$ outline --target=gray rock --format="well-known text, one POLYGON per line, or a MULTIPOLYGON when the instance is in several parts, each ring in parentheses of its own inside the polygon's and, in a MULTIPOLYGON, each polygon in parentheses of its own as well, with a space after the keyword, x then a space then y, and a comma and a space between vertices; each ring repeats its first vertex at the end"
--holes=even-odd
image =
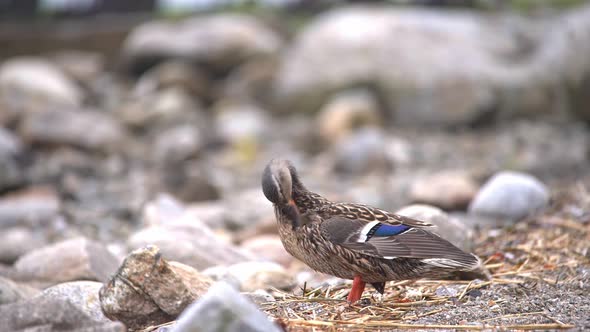
POLYGON ((14 331, 22 329, 28 331, 94 331, 113 331, 122 332, 126 331, 124 325, 118 322, 108 322, 100 321, 98 322, 75 304, 66 299, 60 298, 54 298, 47 296, 40 296, 27 300, 0 306, 0 326, 7 331, 14 331))
POLYGON ((3 230, 0 234, 0 262, 11 263, 17 260, 20 256, 37 248, 44 246, 47 242, 46 236, 40 232, 35 232, 29 228, 21 227, 11 227, 3 230))
POLYGON ((262 109, 252 104, 240 103, 235 103, 231 102, 217 107, 216 123, 219 135, 223 141, 236 145, 239 149, 239 144, 243 144, 244 141, 256 142, 262 139, 268 128, 269 119, 266 112, 262 109))
POLYGON ((391 169, 392 163, 386 151, 385 135, 380 131, 373 128, 365 128, 356 131, 338 142, 334 147, 335 160, 334 168, 336 171, 348 173, 364 173, 374 171, 391 169))
POLYGON ((24 149, 23 144, 18 137, 8 130, 0 126, 0 190, 4 190, 18 186, 24 182, 24 177, 21 165, 19 165, 18 158, 23 155, 24 149))
POLYGON ((169 162, 179 162, 196 156, 201 149, 203 143, 199 132, 197 128, 191 124, 185 124, 164 131, 158 134, 154 146, 154 155, 157 160, 169 162))
POLYGON ((97 52, 66 50, 68 51, 60 51, 52 55, 51 59, 65 74, 84 84, 89 85, 104 71, 105 63, 105 59, 104 55, 97 52))
POLYGON ((110 151, 119 149, 125 136, 125 130, 110 114, 96 110, 84 110, 63 109, 43 112, 32 113, 27 116, 21 126, 20 130, 27 139, 32 142, 47 145, 67 145, 84 148, 89 150, 110 151))
POLYGON ((477 193, 478 185, 472 177, 465 172, 457 171, 442 171, 426 176, 420 177, 412 183, 408 195, 413 202, 433 205, 448 210, 465 209, 477 193))
POLYGON ((75 306, 81 311, 85 313, 88 317, 97 322, 111 322, 103 313, 100 306, 99 295, 99 290, 104 285, 100 282, 88 281, 75 281, 58 284, 44 290, 37 298, 42 298, 57 299, 69 302, 75 306))
POLYGON ((302 30, 280 67, 274 87, 276 98, 282 109, 302 111, 317 110, 335 91, 352 86, 367 85, 373 87, 383 100, 393 122, 404 125, 409 124, 456 125, 479 121, 494 112, 504 111, 506 117, 518 114, 549 112, 567 99, 558 96, 566 81, 573 85, 583 99, 583 79, 590 71, 590 61, 581 55, 588 53, 590 6, 586 5, 548 20, 533 20, 512 15, 496 16, 492 20, 488 15, 466 11, 444 11, 420 8, 403 8, 388 6, 357 6, 332 10, 320 16, 302 30), (574 48, 570 41, 573 34, 579 39, 574 48), (462 59, 460 66, 448 66, 457 59, 462 59))
POLYGON ((192 203, 186 207, 186 213, 194 216, 195 219, 201 220, 204 224, 213 229, 226 228, 226 211, 227 209, 225 205, 222 201, 216 200, 218 201, 212 201, 198 202, 192 203))
POLYGON ((217 266, 209 268, 203 271, 203 274, 210 277, 214 280, 222 280, 230 283, 238 287, 241 291, 252 292, 261 289, 267 289, 274 288, 288 290, 295 286, 295 281, 291 275, 280 265, 272 262, 254 262, 244 262, 235 264, 228 266, 217 266))
POLYGON ((407 217, 428 222, 436 226, 430 230, 439 235, 459 248, 469 252, 473 249, 473 230, 468 224, 462 223, 458 220, 449 216, 449 215, 437 207, 418 204, 407 206, 397 211, 396 213, 407 217))
POLYGON ((546 186, 534 177, 528 174, 515 172, 505 171, 496 174, 483 185, 470 205, 468 211, 472 214, 504 219, 507 222, 519 220, 542 209, 548 204, 550 196, 549 192, 546 186))
POLYGON ((103 245, 85 238, 75 238, 60 242, 34 250, 19 258, 14 264, 15 270, 20 280, 41 282, 49 284, 56 284, 62 282, 78 280, 95 280, 104 282, 116 271, 118 264, 118 260, 103 245))
POLYGON ((172 330, 174 332, 204 331, 245 332, 263 331, 268 332, 280 332, 279 327, 270 322, 266 316, 258 310, 256 306, 246 298, 239 293, 228 284, 220 282, 212 286, 208 292, 197 302, 193 304, 185 310, 172 330), (205 329, 203 322, 208 322, 205 329))
POLYGON ((61 202, 56 192, 52 188, 46 187, 31 187, 26 189, 8 194, 0 197, 0 228, 27 224, 33 226, 46 225, 59 214, 61 202))
POLYGON ((249 189, 239 192, 233 193, 225 202, 226 207, 227 225, 228 229, 239 229, 252 227, 274 215, 273 208, 272 206, 264 196, 259 189, 249 189))
POLYGON ((169 259, 192 266, 200 270, 215 265, 236 263, 246 260, 248 256, 230 243, 224 243, 215 233, 192 214, 179 202, 168 196, 161 196, 157 199, 145 205, 143 223, 150 226, 137 232, 128 238, 127 245, 132 249, 140 248, 149 245, 155 245, 159 247, 163 255, 169 259))
MULTIPOLYGON (((117 114, 125 124, 132 126, 143 128, 147 128, 156 133, 160 130, 188 123, 196 125, 202 131, 206 129, 207 123, 202 113, 202 107, 199 102, 192 97, 187 91, 182 88, 171 86, 152 92, 139 92, 117 109, 117 114)), ((150 90, 146 87, 140 89, 150 90)))
POLYGON ((103 286, 99 292, 101 307, 107 317, 124 322, 130 329, 137 330, 171 321, 179 315, 189 304, 202 296, 212 283, 210 279, 204 276, 191 267, 175 262, 169 262, 162 255, 157 247, 153 246, 136 250, 127 256, 122 265, 108 283, 103 286))
POLYGON ((176 91, 183 91, 188 95, 201 97, 207 100, 212 98, 212 92, 205 74, 193 65, 185 61, 180 60, 171 60, 159 64, 145 72, 138 80, 133 92, 134 96, 140 98, 145 98, 159 91, 169 90, 176 91))
POLYGON ((9 279, 0 276, 0 305, 17 302, 23 300, 31 298, 40 293, 40 290, 34 288, 26 285, 17 283, 9 279))
POLYGON ((1 64, 0 68, 0 100, 11 106, 30 108, 42 108, 48 105, 63 106, 79 106, 84 96, 80 88, 57 67, 48 61, 41 58, 33 57, 21 57, 9 59, 1 64))
POLYGON ((258 257, 267 260, 278 263, 287 268, 294 262, 295 258, 288 253, 285 249, 279 236, 267 234, 268 235, 261 235, 247 239, 241 244, 241 248, 252 253, 258 257))
POLYGON ((277 53, 281 45, 281 40, 275 33, 261 24, 254 18, 246 15, 226 14, 202 16, 176 22, 155 21, 143 24, 134 29, 129 35, 123 46, 123 55, 127 63, 134 69, 141 69, 142 60, 158 58, 165 59, 170 58, 189 59, 197 63, 202 63, 221 68, 229 68, 251 57, 277 53))

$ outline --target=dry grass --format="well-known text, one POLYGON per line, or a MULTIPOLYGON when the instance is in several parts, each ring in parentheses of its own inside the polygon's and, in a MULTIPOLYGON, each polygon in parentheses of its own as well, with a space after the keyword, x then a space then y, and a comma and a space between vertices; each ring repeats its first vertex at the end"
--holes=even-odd
POLYGON ((274 290, 277 301, 262 304, 261 309, 272 317, 287 331, 311 330, 316 331, 365 331, 403 329, 490 330, 535 330, 583 328, 588 321, 577 322, 572 315, 571 324, 554 317, 548 307, 541 307, 536 310, 511 303, 515 299, 525 303, 539 296, 562 297, 567 301, 568 294, 565 288, 589 281, 579 274, 580 268, 589 268, 590 247, 590 195, 586 189, 581 186, 564 194, 560 194, 548 211, 514 227, 497 232, 481 231, 477 243, 476 253, 485 261, 485 265, 492 275, 492 279, 488 281, 421 280, 414 282, 390 282, 383 298, 365 297, 358 304, 350 305, 345 301, 350 285, 304 290, 301 296, 274 290), (462 316, 455 311, 460 308, 469 308, 469 315, 462 316), (449 287, 455 291, 444 295, 445 287, 449 287), (485 296, 480 295, 485 290, 485 296))

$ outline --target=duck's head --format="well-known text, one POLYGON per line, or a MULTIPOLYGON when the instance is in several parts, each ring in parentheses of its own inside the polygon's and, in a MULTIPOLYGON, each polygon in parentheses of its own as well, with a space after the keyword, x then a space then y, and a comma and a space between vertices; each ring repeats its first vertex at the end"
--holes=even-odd
POLYGON ((267 199, 273 203, 278 207, 282 215, 292 223, 293 230, 301 225, 301 216, 298 208, 293 198, 293 191, 294 185, 301 187, 296 171, 290 161, 279 159, 272 159, 264 169, 262 177, 262 186, 263 192, 267 199))
POLYGON ((273 203, 279 205, 287 205, 294 204, 292 195, 293 187, 294 168, 289 160, 273 159, 268 164, 263 171, 262 180, 262 186, 263 192, 267 199, 273 203))

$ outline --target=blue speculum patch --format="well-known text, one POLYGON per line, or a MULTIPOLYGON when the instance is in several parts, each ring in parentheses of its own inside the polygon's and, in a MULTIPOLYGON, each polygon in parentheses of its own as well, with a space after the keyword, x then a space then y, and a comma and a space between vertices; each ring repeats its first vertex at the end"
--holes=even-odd
POLYGON ((402 225, 392 225, 380 224, 376 226, 377 228, 373 234, 373 236, 390 236, 397 235, 411 228, 410 226, 402 225))

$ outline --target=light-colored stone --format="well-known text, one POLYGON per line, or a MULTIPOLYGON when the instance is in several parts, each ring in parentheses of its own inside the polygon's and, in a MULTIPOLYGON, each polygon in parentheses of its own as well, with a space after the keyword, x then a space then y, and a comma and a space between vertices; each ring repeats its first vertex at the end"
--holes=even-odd
POLYGON ((17 302, 23 300, 31 298, 40 293, 40 290, 34 288, 26 285, 17 283, 7 278, 0 276, 0 305, 17 302))
POLYGON ((2 305, 0 305, 0 325, 4 331, 41 331, 45 332, 58 331, 115 332, 126 332, 125 326, 119 322, 98 321, 92 317, 82 308, 68 300, 60 297, 54 298, 50 296, 43 296, 39 296, 28 300, 2 305))
POLYGON ((589 52, 590 38, 588 34, 590 6, 585 5, 544 20, 508 15, 495 15, 492 20, 487 14, 471 11, 443 11, 425 8, 405 8, 385 6, 354 6, 334 9, 319 16, 299 33, 293 46, 283 59, 274 85, 276 98, 282 109, 293 111, 314 111, 331 98, 332 92, 352 86, 373 86, 383 102, 392 122, 403 125, 451 125, 476 123, 495 113, 507 117, 517 114, 535 114, 554 111, 568 101, 563 93, 563 86, 573 86, 583 100, 584 89, 583 80, 590 71, 590 60, 582 55, 589 52), (571 36, 576 36, 577 43, 571 43, 571 36))
POLYGON ((114 273, 118 265, 118 260, 102 244, 83 238, 75 238, 60 242, 34 250, 22 256, 15 262, 14 267, 19 279, 23 281, 33 281, 51 284, 56 284, 62 282, 81 280, 95 280, 104 282, 114 273))
POLYGON ((335 160, 334 169, 337 171, 347 173, 366 173, 374 171, 381 171, 388 170, 392 167, 392 163, 386 151, 386 138, 383 132, 374 128, 362 128, 352 133, 335 144, 334 149, 335 160))
POLYGON ((477 193, 478 185, 472 177, 465 172, 457 171, 443 171, 421 177, 415 180, 411 185, 408 195, 413 202, 433 205, 448 210, 465 209, 477 193))
POLYGON ((487 181, 479 191, 469 207, 469 212, 473 214, 503 219, 508 223, 512 221, 516 221, 541 210, 548 204, 550 196, 548 188, 541 182, 531 175, 517 172, 505 171, 496 174, 487 181))
POLYGON ((0 232, 0 262, 11 263, 15 261, 21 256, 37 248, 43 247, 48 242, 44 235, 40 232, 35 233, 33 230, 23 227, 13 227, 5 229, 0 232))
POLYGON ((459 248, 469 252, 473 249, 473 230, 469 225, 462 223, 458 220, 449 216, 449 215, 437 207, 427 205, 415 204, 404 207, 395 213, 411 218, 428 222, 435 226, 435 227, 430 230, 439 235, 459 248))
POLYGON ((355 90, 347 90, 332 97, 320 110, 316 120, 319 134, 324 141, 331 143, 337 142, 355 130, 364 126, 377 126, 380 122, 380 112, 378 103, 373 95, 368 91, 364 89, 359 89, 355 90))
POLYGON ((253 17, 236 14, 218 14, 220 15, 200 16, 175 22, 157 21, 150 22, 140 25, 131 32, 123 46, 123 55, 129 66, 137 68, 143 59, 166 58, 190 59, 196 63, 203 63, 220 68, 229 68, 249 58, 262 55, 274 54, 279 51, 282 43, 279 37, 272 31, 264 26, 253 17))
POLYGON ((245 262, 227 266, 218 266, 207 269, 202 273, 216 280, 222 280, 233 284, 243 291, 250 292, 260 289, 267 289, 274 288, 288 290, 295 286, 295 282, 293 278, 281 265, 270 262, 245 262))
POLYGON ((279 236, 277 235, 261 235, 256 237, 248 239, 241 244, 241 248, 250 252, 254 255, 263 259, 278 263, 285 267, 289 267, 294 260, 294 259, 285 249, 279 236))
POLYGON ((144 211, 143 222, 147 227, 130 236, 127 242, 128 248, 135 249, 152 244, 158 246, 165 257, 194 267, 200 270, 212 266, 223 264, 231 264, 250 259, 248 255, 230 243, 225 242, 203 223, 181 203, 169 196, 163 195, 145 205, 144 211))
POLYGON ((5 227, 12 227, 18 225, 24 225, 28 224, 34 226, 47 224, 58 215, 61 205, 60 199, 54 189, 49 187, 31 187, 15 192, 0 196, 0 228, 5 227))
POLYGON ((119 149, 126 134, 124 128, 108 113, 97 110, 85 110, 61 109, 49 111, 34 113, 27 115, 20 128, 23 136, 27 138, 30 142, 48 145, 69 145, 92 150, 110 151, 119 149))
POLYGON ((168 262, 156 246, 149 246, 144 248, 136 250, 129 254, 117 272, 111 279, 99 292, 101 307, 107 317, 123 322, 128 328, 136 330, 163 323, 173 320, 191 303, 202 296, 210 286, 211 280, 190 267, 177 262, 168 262))
POLYGON ((38 107, 48 106, 46 104, 64 106, 79 106, 84 96, 80 88, 57 67, 50 62, 41 58, 33 57, 20 57, 7 60, 0 65, 0 100, 2 100, 10 105, 21 106, 34 104, 38 107))
POLYGON ((78 81, 90 85, 104 70, 105 62, 105 58, 103 54, 96 52, 78 51, 69 50, 58 52, 52 55, 51 59, 64 73, 78 81))
POLYGON ((267 199, 261 194, 260 189, 249 189, 233 193, 225 202, 227 215, 227 227, 231 229, 240 229, 252 227, 274 215, 273 206, 269 204, 267 199))
POLYGON ((200 134, 197 128, 191 124, 186 124, 168 129, 158 134, 155 141, 154 148, 154 155, 157 160, 174 163, 183 161, 197 155, 203 144, 200 134))
POLYGON ((212 286, 210 290, 197 302, 191 305, 180 317, 177 323, 172 330, 174 332, 183 332, 200 331, 203 327, 203 322, 207 322, 207 331, 216 332, 240 332, 244 331, 253 332, 259 331, 270 332, 280 332, 279 327, 270 322, 266 316, 251 302, 228 284, 221 282, 212 286))

